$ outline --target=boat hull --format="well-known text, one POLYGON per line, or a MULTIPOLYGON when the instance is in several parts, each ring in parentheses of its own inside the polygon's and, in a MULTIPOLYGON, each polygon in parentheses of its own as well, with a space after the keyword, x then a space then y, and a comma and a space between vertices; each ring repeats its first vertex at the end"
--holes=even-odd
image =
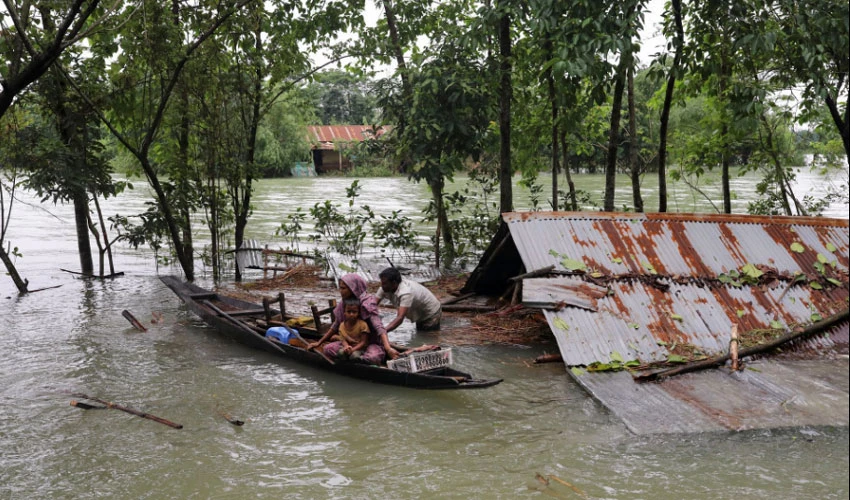
MULTIPOLYGON (((212 292, 173 276, 162 276, 161 280, 181 299, 189 310, 222 335, 242 344, 274 354, 282 358, 342 375, 378 383, 423 389, 466 389, 490 387, 500 383, 503 379, 478 379, 469 374, 449 367, 418 373, 396 371, 385 367, 339 361, 335 362, 317 352, 272 340, 264 336, 264 330, 256 323, 265 317, 261 307, 253 303, 212 292)), ((316 329, 299 328, 300 334, 308 340, 318 340, 316 329)), ((280 312, 272 310, 274 315, 280 312)))

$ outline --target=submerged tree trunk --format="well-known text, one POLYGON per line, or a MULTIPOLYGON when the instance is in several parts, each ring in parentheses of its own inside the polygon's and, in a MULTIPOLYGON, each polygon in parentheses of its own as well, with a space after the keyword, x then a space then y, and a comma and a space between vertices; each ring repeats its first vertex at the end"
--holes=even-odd
POLYGON ((28 280, 22 279, 19 274, 14 264, 2 244, 0 244, 0 259, 4 264, 9 275, 12 279, 16 287, 21 295, 28 293, 28 280))
POLYGON ((429 184, 437 213, 437 223, 440 230, 443 241, 444 249, 443 253, 446 257, 446 266, 451 266, 455 256, 455 247, 453 241, 453 237, 445 209, 443 198, 444 179, 440 178, 437 180, 432 180, 429 184))
POLYGON ((500 138, 500 213, 513 212, 512 199, 512 170, 510 149, 511 143, 511 121, 512 79, 510 16, 505 12, 499 20, 500 75, 500 116, 499 120, 500 138))
MULTIPOLYGON (((566 139, 566 132, 562 129, 558 131, 560 135, 559 139, 561 146, 565 176, 567 181, 568 188, 569 206, 571 210, 576 211, 579 209, 577 202, 577 195, 575 185, 570 172, 570 167, 568 159, 566 139)), ((565 207, 567 206, 567 202, 565 202, 565 207)))
POLYGON ((627 57, 621 56, 616 73, 611 115, 606 168, 605 175, 604 202, 604 210, 609 212, 614 211, 614 200, 619 137, 622 100, 622 97, 625 85, 626 61, 627 57))
MULTIPOLYGON (((551 68, 546 70, 546 75, 551 111, 551 132, 552 156, 551 160, 552 178, 552 210, 558 210, 559 204, 558 182, 559 162, 558 125, 558 108, 554 78, 551 68)), ((548 60, 553 58, 553 51, 551 39, 545 42, 545 48, 548 60)))
POLYGON ((640 188, 640 177, 641 169, 638 163, 638 142, 636 124, 636 114, 634 94, 634 68, 630 65, 628 72, 628 98, 629 120, 629 166, 632 188, 634 208, 636 212, 644 212, 643 201, 640 188))
POLYGON ((682 5, 681 0, 671 0, 671 5, 674 16, 674 20, 676 27, 676 36, 674 40, 675 53, 672 67, 670 68, 665 91, 665 95, 660 118, 658 165, 659 205, 658 212, 667 212, 667 192, 666 173, 667 141, 669 117, 677 74, 680 63, 684 33, 682 19, 682 5))
POLYGON ((88 222, 89 218, 88 194, 84 191, 75 193, 73 199, 75 218, 75 224, 77 236, 78 250, 82 274, 88 276, 93 275, 93 262, 88 222))

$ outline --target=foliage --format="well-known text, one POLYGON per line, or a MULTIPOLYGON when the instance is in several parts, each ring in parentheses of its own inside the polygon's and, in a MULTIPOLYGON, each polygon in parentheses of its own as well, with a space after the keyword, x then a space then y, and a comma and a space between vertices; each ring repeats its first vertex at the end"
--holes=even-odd
POLYGON ((326 70, 316 74, 312 82, 305 87, 304 92, 310 99, 310 107, 316 110, 320 124, 327 125, 355 125, 376 123, 375 97, 370 91, 371 83, 368 78, 347 71, 335 70, 326 70))
POLYGON ((346 190, 348 205, 346 210, 326 199, 323 203, 316 203, 310 210, 310 214, 315 220, 316 241, 324 240, 329 248, 339 253, 356 259, 362 252, 364 240, 368 234, 365 228, 376 216, 367 204, 356 208, 355 201, 362 188, 356 179, 346 190))
POLYGON ((402 257, 406 260, 414 260, 423 249, 418 240, 418 236, 413 226, 413 222, 409 217, 402 215, 400 210, 393 210, 390 216, 381 214, 379 219, 373 220, 371 224, 373 237, 382 255, 386 255, 388 249, 390 258, 397 256, 402 257))
MULTIPOLYGON (((462 269, 467 265, 476 263, 482 252, 490 243, 498 228, 499 222, 498 199, 498 179, 493 172, 480 168, 470 172, 468 181, 462 190, 451 193, 444 197, 445 207, 452 233, 457 239, 453 264, 462 269)), ((433 199, 426 208, 424 220, 432 223, 438 220, 433 199)), ((443 258, 449 258, 446 253, 443 258)))

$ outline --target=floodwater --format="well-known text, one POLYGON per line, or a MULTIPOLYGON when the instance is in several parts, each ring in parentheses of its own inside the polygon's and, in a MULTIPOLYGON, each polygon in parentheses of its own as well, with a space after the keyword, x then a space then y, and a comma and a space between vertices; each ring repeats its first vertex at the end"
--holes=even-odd
MULTIPOLYGON (((556 350, 555 345, 455 347, 455 365, 480 377, 504 377, 502 385, 475 391, 424 391, 379 385, 329 374, 232 343, 217 336, 185 310, 157 276, 179 270, 157 266, 150 251, 119 248, 116 269, 126 275, 110 281, 83 281, 59 269, 78 269, 72 209, 40 205, 30 196, 15 204, 9 241, 23 254, 16 263, 32 289, 56 287, 18 298, 9 277, 0 278, 0 398, 4 415, 0 427, 0 499, 109 498, 185 499, 300 498, 383 498, 750 499, 848 499, 848 428, 801 428, 687 435, 635 436, 572 381, 561 364, 532 365, 535 356, 556 350), (69 405, 75 391, 95 396, 183 424, 180 430, 115 410, 82 410, 69 405), (144 333, 134 330, 120 313, 127 308, 150 328, 144 333), (222 412, 247 422, 241 428, 226 422, 222 412), (163 318, 151 324, 155 312, 163 318)), ((332 197, 342 203, 350 179, 287 179, 260 182, 248 236, 275 245, 283 239, 272 235, 286 213, 332 197)), ((363 179, 360 201, 379 213, 400 209, 413 219, 427 203, 427 188, 401 179, 363 179)), ((138 188, 109 203, 107 213, 143 211, 145 189, 138 188)), ((405 324, 394 339, 415 344, 431 342, 405 324)), ((739 195, 735 212, 743 214, 746 196, 739 195)), ((847 207, 835 207, 833 216, 847 218, 847 207)), ((209 286, 209 277, 201 273, 198 283, 209 286)), ((672 206, 686 205, 685 195, 672 206)))

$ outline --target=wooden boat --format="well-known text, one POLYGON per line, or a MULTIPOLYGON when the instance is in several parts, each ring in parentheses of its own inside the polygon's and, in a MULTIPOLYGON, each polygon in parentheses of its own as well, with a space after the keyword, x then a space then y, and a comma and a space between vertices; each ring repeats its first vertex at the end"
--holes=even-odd
MULTIPOLYGON (((295 343, 282 343, 265 336, 266 328, 277 323, 273 318, 284 321, 293 317, 286 314, 283 297, 280 298, 280 309, 272 309, 267 299, 260 305, 216 293, 173 276, 162 276, 161 281, 173 291, 186 304, 187 308, 220 333, 241 343, 256 348, 302 363, 347 376, 374 382, 423 389, 461 389, 484 388, 499 384, 503 379, 478 379, 469 374, 447 367, 413 373, 393 370, 387 367, 332 360, 317 350, 308 350, 295 343)), ((313 307, 314 326, 297 327, 299 332, 306 341, 318 340, 320 331, 325 331, 330 325, 320 323, 320 311, 313 307)))

